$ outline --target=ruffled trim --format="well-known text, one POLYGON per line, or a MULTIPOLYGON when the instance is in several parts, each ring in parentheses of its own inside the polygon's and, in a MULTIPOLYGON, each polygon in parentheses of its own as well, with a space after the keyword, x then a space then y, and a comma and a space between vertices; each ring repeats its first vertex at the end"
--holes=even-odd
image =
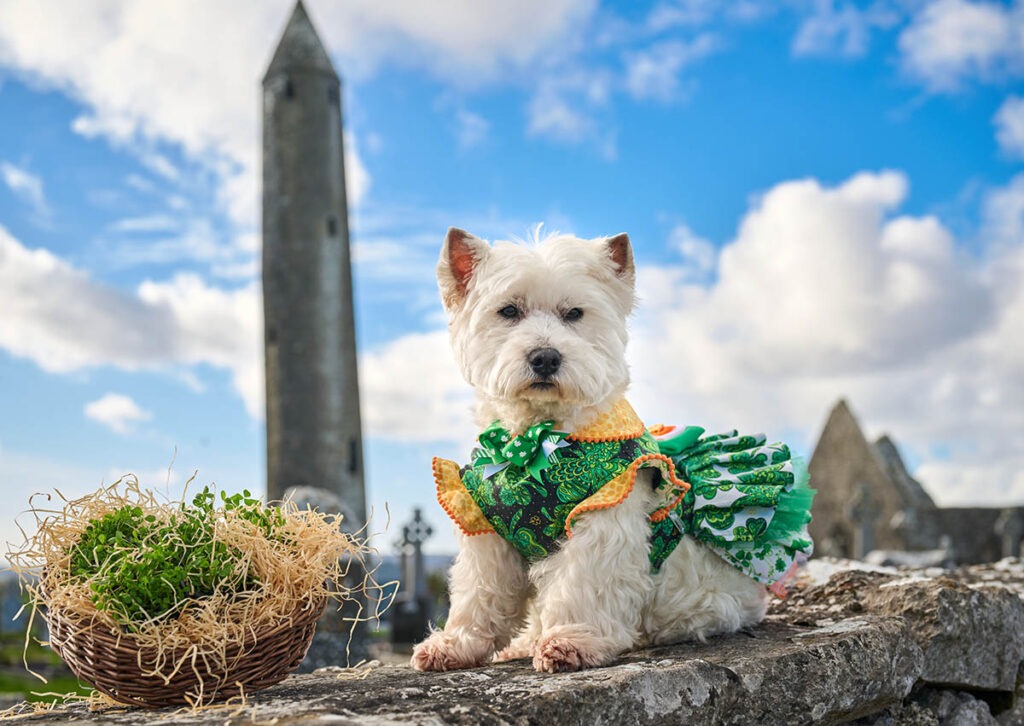
POLYGON ((437 498, 440 505, 462 532, 468 536, 490 533, 495 533, 493 526, 489 523, 482 511, 463 484, 458 463, 435 456, 432 462, 433 473, 436 485, 437 498))
POLYGON ((672 458, 693 484, 693 498, 687 503, 690 534, 705 544, 727 561, 780 596, 785 593, 784 585, 799 562, 810 556, 813 546, 807 531, 814 491, 810 489, 807 468, 802 459, 793 457, 785 444, 766 444, 764 435, 740 436, 735 431, 704 438, 672 458))
POLYGON ((811 508, 816 491, 809 487, 809 475, 805 461, 800 457, 794 457, 791 462, 794 476, 794 484, 780 494, 773 518, 763 537, 767 540, 774 541, 791 547, 796 540, 809 540, 807 526, 811 520, 811 508))
POLYGON ((674 463, 669 456, 662 454, 648 454, 637 461, 657 461, 663 477, 663 481, 659 486, 658 491, 666 498, 661 507, 657 509, 649 515, 649 520, 656 523, 664 520, 681 502, 691 487, 687 481, 679 476, 674 463))
POLYGON ((640 468, 648 468, 652 465, 657 466, 670 485, 663 484, 662 488, 670 492, 673 499, 650 515, 650 521, 662 521, 683 498, 690 487, 688 483, 676 476, 674 464, 670 458, 661 454, 645 454, 632 462, 627 469, 603 486, 596 492, 573 508, 566 517, 565 532, 567 537, 572 537, 571 527, 575 517, 586 512, 612 508, 623 502, 633 490, 640 468))

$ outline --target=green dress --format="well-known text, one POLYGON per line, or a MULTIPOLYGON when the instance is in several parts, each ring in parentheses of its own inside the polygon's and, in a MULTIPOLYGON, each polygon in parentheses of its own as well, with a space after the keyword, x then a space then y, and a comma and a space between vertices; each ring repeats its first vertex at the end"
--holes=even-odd
POLYGON ((618 505, 632 491, 639 469, 655 467, 656 506, 650 514, 650 567, 655 574, 686 533, 693 536, 745 574, 783 594, 780 585, 813 548, 807 532, 813 495, 802 459, 792 457, 785 444, 767 444, 764 435, 742 436, 734 432, 703 437, 701 428, 645 427, 626 401, 622 401, 595 423, 576 433, 556 432, 548 421, 516 436, 494 424, 481 434, 470 465, 462 467, 441 458, 433 461, 440 503, 466 534, 498 533, 530 562, 553 553, 572 532, 577 514, 618 505))

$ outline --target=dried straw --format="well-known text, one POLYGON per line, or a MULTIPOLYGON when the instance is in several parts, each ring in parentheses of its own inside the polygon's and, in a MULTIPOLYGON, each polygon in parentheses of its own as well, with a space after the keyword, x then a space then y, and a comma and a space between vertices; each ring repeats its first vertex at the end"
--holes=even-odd
POLYGON ((136 705, 187 704, 194 707, 264 687, 295 669, 308 647, 316 619, 328 602, 338 607, 373 589, 382 591, 364 564, 373 551, 362 537, 341 532, 341 515, 298 509, 291 501, 280 504, 285 521, 278 537, 269 537, 256 525, 230 510, 214 509, 214 538, 239 552, 236 570, 254 575, 256 584, 242 593, 220 589, 210 596, 176 603, 170 613, 152 613, 147 620, 131 623, 128 629, 94 605, 92 584, 100 580, 103 565, 93 577, 71 576, 72 549, 92 522, 127 505, 136 506, 162 524, 181 511, 183 500, 162 502, 130 475, 91 494, 70 500, 57 491, 57 503, 47 494, 45 505, 29 500, 37 531, 19 548, 8 552, 8 559, 31 599, 30 622, 40 607, 51 628, 51 644, 79 676, 117 700, 136 705), (355 564, 364 575, 363 582, 354 586, 345 579, 355 564), (146 683, 153 683, 154 701, 146 697, 146 683), (125 650, 136 655, 133 668, 124 656, 125 650), (261 672, 265 669, 289 669, 282 675, 261 672), (226 680, 243 672, 247 682, 226 680), (261 640, 264 645, 279 652, 261 653, 261 640), (107 674, 109 668, 132 672, 107 674), (298 643, 293 628, 303 631, 298 643))

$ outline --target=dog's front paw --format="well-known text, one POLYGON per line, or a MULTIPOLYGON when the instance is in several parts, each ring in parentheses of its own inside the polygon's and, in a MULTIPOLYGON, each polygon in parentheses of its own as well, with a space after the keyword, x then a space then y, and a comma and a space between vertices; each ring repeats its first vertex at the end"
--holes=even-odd
POLYGON ((580 633, 566 633, 552 632, 541 637, 535 644, 533 655, 533 666, 537 671, 552 673, 574 671, 608 664, 615 656, 616 652, 609 652, 602 639, 580 633))
POLYGON ((434 633, 427 639, 414 647, 411 662, 413 668, 420 671, 448 671, 476 667, 482 665, 490 654, 490 648, 480 641, 457 637, 444 631, 439 631, 434 633))

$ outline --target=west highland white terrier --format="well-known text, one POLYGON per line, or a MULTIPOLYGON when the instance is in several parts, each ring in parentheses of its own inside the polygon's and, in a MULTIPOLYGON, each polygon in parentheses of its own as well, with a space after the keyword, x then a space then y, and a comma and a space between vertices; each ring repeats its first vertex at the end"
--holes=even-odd
POLYGON ((437 270, 441 295, 450 319, 451 343, 462 374, 475 390, 477 423, 483 428, 469 466, 435 458, 434 470, 439 502, 456 523, 460 549, 450 572, 450 611, 446 624, 415 647, 411 663, 416 669, 445 671, 479 666, 489 661, 531 657, 536 671, 557 672, 606 665, 627 649, 727 633, 758 623, 765 615, 767 587, 775 592, 812 548, 806 531, 813 492, 807 486, 806 468, 782 445, 734 432, 703 437, 703 428, 646 427, 624 397, 629 381, 626 321, 635 303, 635 266, 627 234, 589 240, 556 234, 532 245, 486 242, 454 227, 447 232, 437 270))

